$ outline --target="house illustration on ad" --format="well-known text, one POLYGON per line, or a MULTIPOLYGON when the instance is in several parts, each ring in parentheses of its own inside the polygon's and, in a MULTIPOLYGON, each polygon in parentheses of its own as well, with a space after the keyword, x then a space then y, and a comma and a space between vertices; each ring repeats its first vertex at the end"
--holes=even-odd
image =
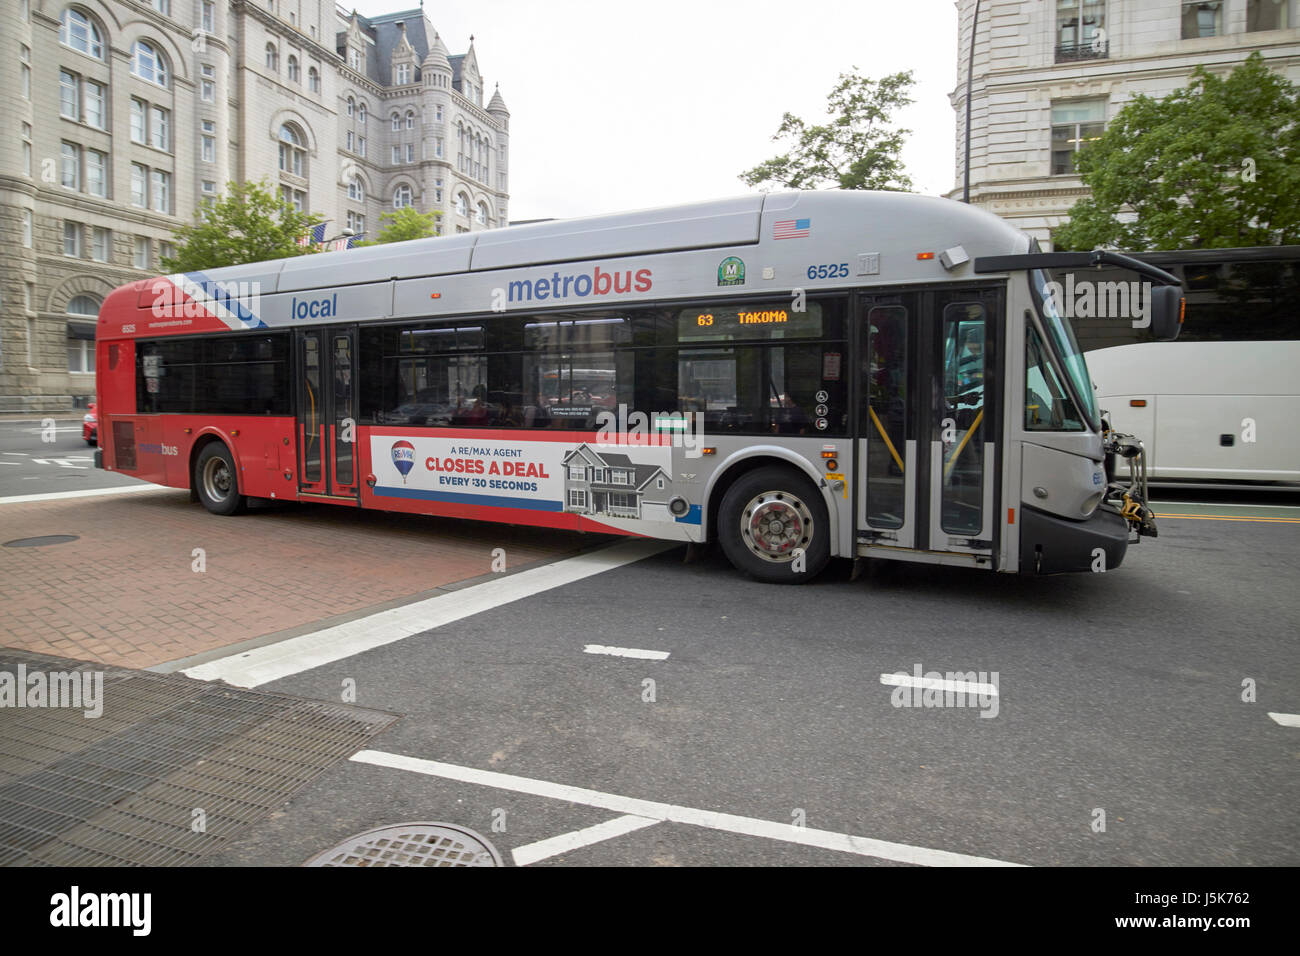
POLYGON ((661 465, 633 463, 627 455, 602 452, 583 442, 563 459, 565 482, 565 512, 635 519, 674 521, 667 509, 667 503, 672 496, 672 478, 661 465))

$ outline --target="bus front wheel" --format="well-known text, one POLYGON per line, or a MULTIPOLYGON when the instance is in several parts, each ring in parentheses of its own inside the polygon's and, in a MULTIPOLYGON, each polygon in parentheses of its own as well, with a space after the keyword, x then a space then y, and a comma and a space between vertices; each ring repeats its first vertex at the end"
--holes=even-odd
POLYGON ((825 505, 812 482, 790 468, 771 466, 756 469, 740 477, 725 494, 719 510, 719 539, 725 554, 736 568, 759 580, 776 583, 804 583, 816 577, 828 562, 830 550, 830 526, 825 505))
POLYGON ((193 484, 199 499, 207 510, 214 514, 226 516, 237 514, 243 510, 246 502, 244 496, 239 493, 237 473, 233 457, 225 445, 219 442, 213 442, 203 448, 196 460, 194 468, 193 484))

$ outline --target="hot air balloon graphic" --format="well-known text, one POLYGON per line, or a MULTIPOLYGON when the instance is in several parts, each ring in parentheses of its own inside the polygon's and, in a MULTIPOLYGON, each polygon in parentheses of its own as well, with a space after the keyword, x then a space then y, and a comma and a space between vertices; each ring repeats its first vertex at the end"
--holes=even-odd
POLYGON ((391 452, 393 463, 402 476, 403 481, 405 485, 407 476, 413 466, 415 458, 415 451, 412 444, 403 440, 394 443, 391 452))

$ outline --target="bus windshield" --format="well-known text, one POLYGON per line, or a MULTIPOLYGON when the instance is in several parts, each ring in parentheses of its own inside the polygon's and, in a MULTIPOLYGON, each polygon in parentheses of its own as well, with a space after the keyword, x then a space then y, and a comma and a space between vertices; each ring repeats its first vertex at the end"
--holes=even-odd
POLYGON ((1054 299, 1048 295, 1047 284, 1049 277, 1045 270, 1035 269, 1030 272, 1032 282, 1036 292, 1042 322, 1054 348, 1071 380, 1083 413, 1094 428, 1100 426, 1093 387, 1084 356, 1079 346, 1071 323, 1060 315, 1054 299))

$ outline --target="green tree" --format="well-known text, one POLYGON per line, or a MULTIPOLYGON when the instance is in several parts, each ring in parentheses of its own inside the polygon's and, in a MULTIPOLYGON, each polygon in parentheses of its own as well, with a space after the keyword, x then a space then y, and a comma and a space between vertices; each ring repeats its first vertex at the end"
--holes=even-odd
POLYGON ((438 233, 438 222, 441 216, 440 212, 420 213, 409 205, 393 212, 382 213, 379 218, 384 225, 375 239, 354 244, 362 246, 391 243, 433 236, 438 233))
POLYGON ((774 142, 788 141, 788 151, 742 173, 739 178, 748 185, 765 190, 774 188, 813 189, 829 186, 842 189, 909 190, 913 187, 898 155, 910 130, 892 128, 892 112, 914 101, 907 94, 914 82, 911 71, 892 74, 878 81, 855 73, 842 74, 827 99, 828 123, 812 125, 788 112, 784 114, 780 127, 772 138, 774 142))
POLYGON ((1077 202, 1070 212, 1070 222, 1053 233, 1060 249, 1088 249, 1103 246, 1139 251, 1300 243, 1300 104, 1297 87, 1269 69, 1257 51, 1225 78, 1197 68, 1189 85, 1159 100, 1139 95, 1121 110, 1100 138, 1077 153, 1077 170, 1093 195, 1077 202))
POLYGON ((321 222, 321 217, 302 213, 286 202, 264 181, 227 184, 225 194, 210 202, 202 203, 195 213, 195 221, 176 229, 176 255, 162 258, 162 268, 170 273, 197 271, 232 265, 297 256, 315 251, 312 247, 299 246, 298 241, 312 226, 321 222))

